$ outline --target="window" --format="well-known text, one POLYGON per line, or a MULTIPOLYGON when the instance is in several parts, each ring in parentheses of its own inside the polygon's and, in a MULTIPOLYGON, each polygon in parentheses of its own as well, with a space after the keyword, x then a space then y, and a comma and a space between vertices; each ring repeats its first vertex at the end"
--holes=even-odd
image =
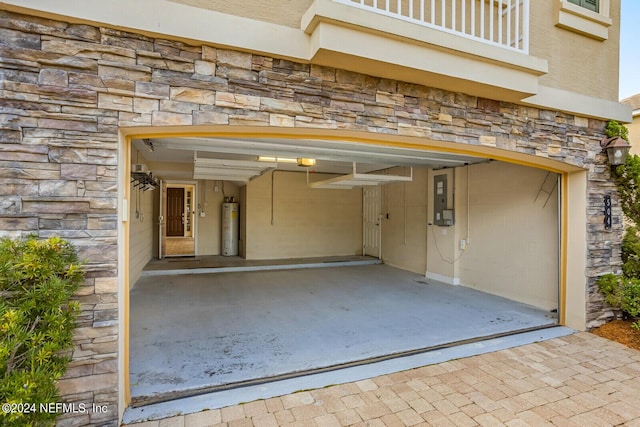
POLYGON ((612 19, 609 16, 610 0, 555 0, 557 17, 556 26, 569 30, 600 41, 608 40, 609 30, 613 23, 612 19))
POLYGON ((185 206, 185 210, 186 230, 188 235, 190 235, 191 230, 191 226, 192 198, 192 191, 191 189, 187 189, 186 194, 185 206))
POLYGON ((569 2, 576 4, 589 10, 593 11, 597 13, 599 12, 599 0, 569 0, 569 2))

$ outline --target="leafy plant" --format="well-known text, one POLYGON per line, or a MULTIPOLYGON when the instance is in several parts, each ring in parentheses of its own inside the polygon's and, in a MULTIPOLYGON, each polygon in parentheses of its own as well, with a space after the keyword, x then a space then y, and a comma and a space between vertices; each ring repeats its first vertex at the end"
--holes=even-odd
POLYGON ((640 316, 640 279, 633 278, 628 281, 622 289, 622 302, 621 307, 623 311, 632 317, 636 317, 640 316))
POLYGON ((633 226, 629 226, 626 231, 622 243, 622 255, 623 267, 622 265, 623 272, 626 277, 636 278, 640 278, 640 239, 637 228, 633 226))
POLYGON ((640 279, 632 278, 625 285, 622 289, 622 302, 621 307, 625 313, 634 318, 638 319, 632 325, 633 328, 640 330, 640 319, 637 318, 640 316, 640 279))
POLYGON ((35 404, 34 411, 17 410, 1 416, 0 423, 4 426, 37 426, 54 425, 57 414, 37 410, 40 404, 61 402, 55 383, 65 372, 70 360, 73 332, 79 308, 78 301, 70 301, 81 282, 84 275, 78 263, 76 252, 72 245, 56 236, 42 241, 32 236, 21 240, 0 239, 0 379, 0 402, 12 405, 35 404))
POLYGON ((636 226, 640 225, 640 156, 636 155, 629 155, 624 163, 616 168, 616 176, 615 180, 620 198, 620 205, 626 217, 633 222, 636 226))
POLYGON ((605 130, 605 134, 609 137, 614 137, 619 136, 628 141, 628 130, 626 127, 615 120, 608 120, 607 126, 605 130))
MULTIPOLYGON (((615 307, 620 308, 623 312, 625 318, 638 318, 640 315, 640 279, 636 278, 631 278, 610 274, 599 277, 598 283, 599 289, 604 295, 606 302, 615 307)), ((640 320, 636 320, 631 326, 635 329, 640 330, 640 320)))
POLYGON ((620 308, 622 302, 621 289, 622 285, 620 276, 610 273, 600 277, 597 282, 600 291, 604 296, 607 303, 616 308, 620 308))

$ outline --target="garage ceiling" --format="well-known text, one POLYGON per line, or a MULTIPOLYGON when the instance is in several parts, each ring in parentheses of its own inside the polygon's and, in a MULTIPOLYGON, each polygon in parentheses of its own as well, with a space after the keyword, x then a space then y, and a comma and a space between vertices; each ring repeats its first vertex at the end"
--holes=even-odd
MULTIPOLYGON (((397 166, 409 166, 433 168, 453 167, 482 162, 487 162, 485 158, 416 149, 393 147, 332 140, 269 138, 159 138, 133 141, 133 148, 140 152, 156 177, 167 179, 193 179, 194 160, 196 156, 200 159, 223 159, 239 161, 254 161, 260 156, 299 158, 312 158, 317 160, 317 164, 309 169, 313 172, 322 173, 347 174, 352 172, 353 162, 357 163, 358 173, 365 173, 397 166)), ((278 163, 277 168, 282 170, 304 171, 308 169, 294 164, 278 163)), ((133 158, 136 163, 135 152, 133 158)))

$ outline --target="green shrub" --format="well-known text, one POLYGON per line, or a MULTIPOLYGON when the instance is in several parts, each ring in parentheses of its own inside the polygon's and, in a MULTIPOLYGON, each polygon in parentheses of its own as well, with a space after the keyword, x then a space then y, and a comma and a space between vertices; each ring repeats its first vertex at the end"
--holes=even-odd
POLYGON ((633 222, 636 227, 640 226, 640 156, 636 155, 628 155, 624 164, 616 167, 615 180, 620 200, 620 205, 626 217, 633 222))
POLYGON ((622 303, 622 283, 622 277, 610 273, 600 277, 597 282, 600 292, 604 295, 605 301, 613 307, 620 308, 622 303))
POLYGON ((640 278, 640 239, 638 236, 638 232, 637 227, 629 226, 626 231, 622 243, 622 258, 623 264, 622 268, 625 276, 631 278, 640 278))
POLYGON ((623 280, 623 285, 621 291, 621 309, 628 315, 633 318, 640 316, 640 279, 634 278, 623 280))
POLYGON ((605 297, 605 301, 614 307, 621 309, 626 317, 636 318, 640 316, 640 279, 614 275, 615 274, 607 274, 599 278, 597 283, 600 291, 605 297))
MULTIPOLYGON (((55 383, 65 372, 69 361, 74 327, 79 309, 78 302, 70 300, 84 278, 77 260, 76 253, 72 245, 57 237, 41 240, 31 237, 19 240, 0 239, 0 378, 0 403, 17 404, 35 404, 37 409, 40 404, 61 402, 55 383)), ((37 410, 30 413, 14 412, 0 416, 0 426, 45 426, 54 424, 56 415, 37 410)))

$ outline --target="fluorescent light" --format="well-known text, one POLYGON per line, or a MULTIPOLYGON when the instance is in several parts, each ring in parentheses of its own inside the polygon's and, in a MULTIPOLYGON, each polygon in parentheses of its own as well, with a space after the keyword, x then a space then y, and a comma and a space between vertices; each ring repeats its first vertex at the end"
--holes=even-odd
POLYGON ((297 163, 299 159, 282 157, 264 156, 258 156, 258 161, 270 162, 289 163, 297 163))
POLYGON ((310 167, 316 165, 316 159, 310 158, 289 158, 285 157, 265 156, 259 156, 257 161, 265 162, 288 163, 294 163, 302 167, 310 167))

